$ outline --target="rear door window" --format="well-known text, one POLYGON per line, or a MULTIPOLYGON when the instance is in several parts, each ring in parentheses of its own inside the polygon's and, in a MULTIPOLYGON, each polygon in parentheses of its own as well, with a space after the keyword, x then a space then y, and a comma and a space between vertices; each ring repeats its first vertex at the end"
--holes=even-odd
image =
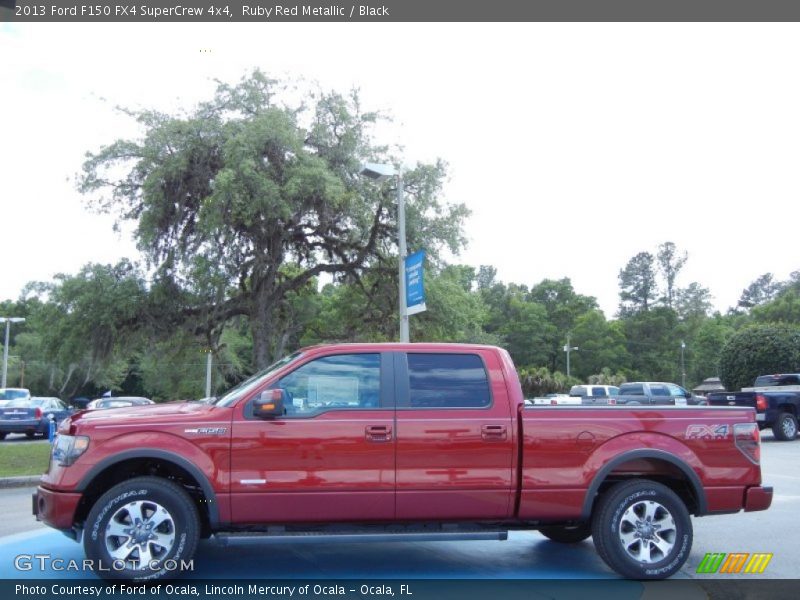
POLYGON ((491 405, 491 397, 488 376, 482 360, 477 354, 421 354, 409 353, 407 356, 409 380, 409 408, 484 408, 491 405))

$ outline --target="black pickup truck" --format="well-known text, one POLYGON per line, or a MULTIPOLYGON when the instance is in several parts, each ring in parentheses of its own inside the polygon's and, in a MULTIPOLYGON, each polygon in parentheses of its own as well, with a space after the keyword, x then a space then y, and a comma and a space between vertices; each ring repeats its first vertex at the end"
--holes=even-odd
POLYGON ((776 440, 787 441, 796 439, 798 431, 798 411, 800 407, 800 374, 775 374, 757 377, 752 388, 744 388, 738 392, 715 392, 708 395, 707 400, 710 406, 743 406, 755 408, 757 421, 760 429, 771 428, 776 440))

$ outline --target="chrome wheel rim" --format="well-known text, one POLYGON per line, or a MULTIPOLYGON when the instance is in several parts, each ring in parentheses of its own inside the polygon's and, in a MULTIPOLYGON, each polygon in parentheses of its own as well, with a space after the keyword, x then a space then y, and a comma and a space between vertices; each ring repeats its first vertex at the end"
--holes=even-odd
POLYGON ((115 566, 123 564, 126 569, 141 570, 152 568, 169 554, 175 543, 175 525, 173 517, 164 507, 153 501, 134 501, 123 506, 114 513, 107 524, 104 535, 105 546, 115 566))
POLYGON ((783 419, 783 431, 785 436, 791 438, 795 437, 797 432, 794 422, 791 418, 787 417, 783 419))
POLYGON ((626 554, 638 562, 646 564, 653 564, 661 561, 668 557, 675 546, 677 535, 675 520, 669 511, 660 503, 653 501, 639 501, 628 507, 623 514, 618 528, 619 540, 626 554))

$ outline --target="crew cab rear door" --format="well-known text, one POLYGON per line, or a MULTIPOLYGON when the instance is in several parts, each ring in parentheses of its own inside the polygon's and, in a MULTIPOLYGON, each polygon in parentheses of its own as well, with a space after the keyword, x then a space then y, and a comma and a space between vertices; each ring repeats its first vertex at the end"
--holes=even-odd
POLYGON ((508 393, 498 354, 490 350, 458 352, 448 349, 441 351, 400 352, 396 355, 397 435, 397 486, 396 509, 398 519, 494 519, 508 517, 513 510, 512 497, 512 466, 516 437, 508 393))
POLYGON ((268 387, 285 391, 285 414, 274 418, 253 417, 251 400, 246 403, 241 416, 234 419, 231 443, 231 505, 233 521, 239 523, 319 522, 385 520, 394 519, 395 457, 393 358, 389 352, 339 352, 314 356, 268 387))

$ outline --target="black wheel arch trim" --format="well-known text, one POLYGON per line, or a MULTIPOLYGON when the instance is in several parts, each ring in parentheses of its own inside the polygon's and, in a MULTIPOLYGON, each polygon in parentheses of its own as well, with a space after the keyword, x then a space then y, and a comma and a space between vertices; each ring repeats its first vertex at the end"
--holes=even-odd
POLYGON ((207 477, 198 467, 183 457, 167 451, 155 449, 142 449, 122 452, 106 458, 93 466, 86 474, 74 491, 83 492, 100 473, 117 464, 131 459, 152 458, 159 459, 173 463, 185 470, 197 481, 204 493, 210 524, 213 529, 220 524, 218 508, 216 498, 216 494, 207 477))
POLYGON ((593 479, 587 491, 582 508, 581 518, 589 521, 596 494, 610 472, 618 466, 631 460, 650 458, 666 461, 675 466, 686 476, 690 483, 697 501, 696 515, 703 515, 708 513, 706 496, 700 478, 689 465, 677 457, 667 452, 653 449, 631 451, 616 457, 600 469, 593 479))

